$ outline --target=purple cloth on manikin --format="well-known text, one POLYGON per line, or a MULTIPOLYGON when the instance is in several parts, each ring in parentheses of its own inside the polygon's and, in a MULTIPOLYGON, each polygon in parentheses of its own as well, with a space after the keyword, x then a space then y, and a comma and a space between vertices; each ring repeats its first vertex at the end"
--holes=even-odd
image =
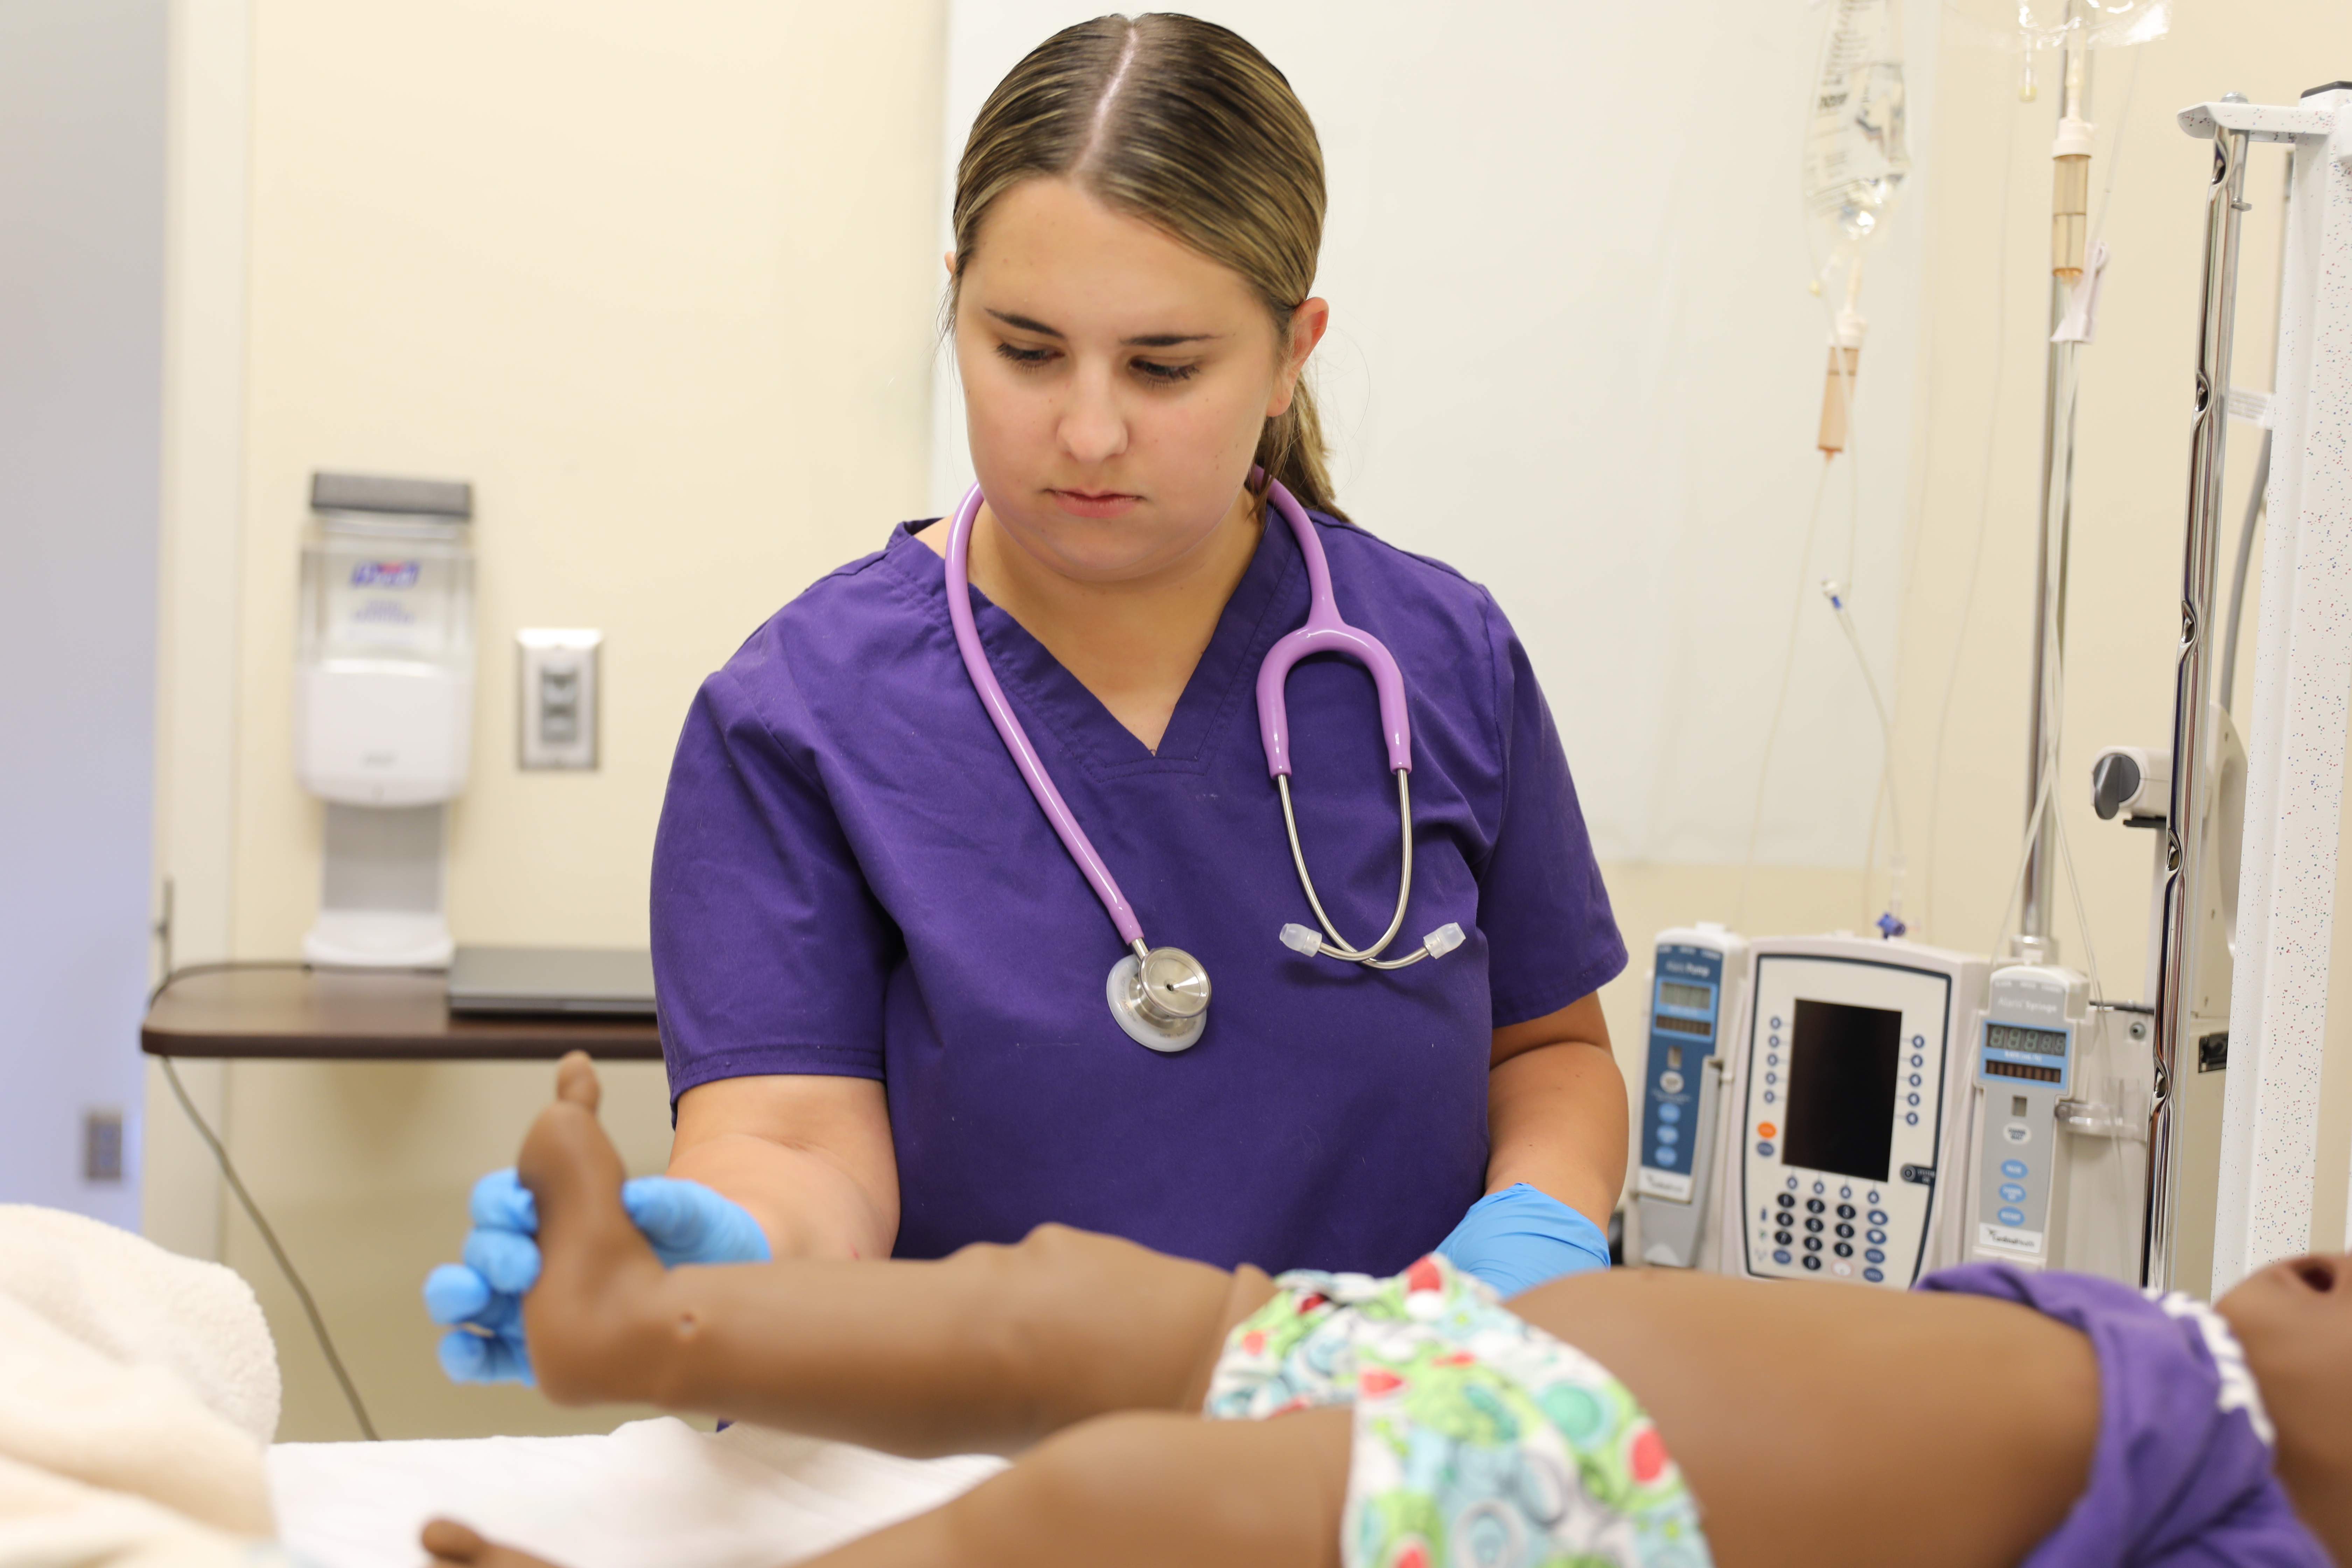
MULTIPOLYGON (((1257 731, 1254 680, 1268 647, 1307 614, 1305 563, 1287 527, 1268 526, 1153 754, 1012 618, 973 592, 978 628, 992 667, 1061 793, 1137 910, 1147 940, 1195 953, 1214 988, 1203 1038, 1187 1052, 1161 1056, 1125 1037, 1106 1005, 1106 978, 1123 950, 1113 926, 1031 796, 972 689, 950 629, 942 561, 903 524, 882 551, 824 578, 767 622, 699 691, 681 736, 656 837, 651 934, 671 1094, 741 1074, 840 1074, 885 1081, 900 1183, 899 1257, 928 1258, 1060 1221, 1214 1264, 1395 1272, 1434 1247, 1483 1192, 1491 1030, 1557 1010, 1618 974, 1625 960, 1558 736, 1521 645, 1485 589, 1349 525, 1318 517, 1342 615, 1386 642, 1403 669, 1412 729, 1413 891, 1395 953, 1451 921, 1468 935, 1454 952, 1390 973, 1296 953, 1276 940, 1283 923, 1309 921, 1257 731)), ((1298 665, 1287 687, 1298 829, 1326 910, 1351 942, 1377 937, 1392 913, 1399 870, 1397 804, 1371 681, 1360 666, 1323 656, 1298 665)))
POLYGON ((1930 1274, 1916 1288, 2018 1301, 2087 1334, 2097 1356, 2101 1391, 2100 1424, 2089 1485, 2066 1519, 2028 1558, 2023 1568, 2330 1568, 2330 1558, 2297 1518, 2272 1471, 2272 1436, 2256 1385, 2225 1322, 2212 1310, 2178 1292, 2155 1298, 2136 1289, 2080 1274, 2029 1272, 2006 1264, 1971 1264, 1930 1274))

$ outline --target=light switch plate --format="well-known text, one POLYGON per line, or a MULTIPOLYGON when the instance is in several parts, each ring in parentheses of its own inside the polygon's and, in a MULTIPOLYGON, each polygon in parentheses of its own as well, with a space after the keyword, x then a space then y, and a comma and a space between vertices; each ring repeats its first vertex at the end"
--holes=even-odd
POLYGON ((598 735, 601 631, 577 628, 529 628, 518 631, 519 764, 524 770, 593 770, 598 766, 598 735))

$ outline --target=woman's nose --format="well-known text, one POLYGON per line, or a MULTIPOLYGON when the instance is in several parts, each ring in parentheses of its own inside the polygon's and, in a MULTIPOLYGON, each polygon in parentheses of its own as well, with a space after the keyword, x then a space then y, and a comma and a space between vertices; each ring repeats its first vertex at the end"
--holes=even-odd
POLYGON ((1102 463, 1124 452, 1129 431, 1108 375, 1083 373, 1074 379, 1071 398, 1062 415, 1060 437, 1063 445, 1074 460, 1089 465, 1102 463))

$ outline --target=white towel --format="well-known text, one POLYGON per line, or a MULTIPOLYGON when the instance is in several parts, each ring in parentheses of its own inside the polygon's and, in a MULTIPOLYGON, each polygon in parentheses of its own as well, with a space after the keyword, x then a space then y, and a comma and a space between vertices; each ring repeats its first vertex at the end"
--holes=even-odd
POLYGON ((225 1552, 235 1543, 205 1535, 203 1525, 236 1537, 268 1536, 273 1529, 263 1452, 278 1419, 280 1388, 273 1345, 253 1293, 232 1270, 175 1256, 139 1237, 76 1215, 20 1205, 0 1205, 0 1564, 142 1562, 150 1546, 194 1563, 194 1542, 210 1538, 225 1552))
POLYGON ((777 1568, 941 1503, 1005 1468, 989 1456, 917 1460, 739 1424, 713 1437, 671 1417, 626 1424, 608 1436, 278 1445, 268 1461, 286 1546, 304 1562, 326 1568, 417 1568, 421 1524, 437 1514, 462 1520, 489 1537, 570 1568, 777 1568))

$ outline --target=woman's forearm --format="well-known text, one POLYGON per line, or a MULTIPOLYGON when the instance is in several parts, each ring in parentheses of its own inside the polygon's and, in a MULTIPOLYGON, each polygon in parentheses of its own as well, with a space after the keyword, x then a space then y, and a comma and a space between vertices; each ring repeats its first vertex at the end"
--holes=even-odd
POLYGON ((855 1260, 888 1257, 895 1242, 898 1219, 896 1163, 886 1098, 879 1082, 845 1077, 770 1075, 716 1080, 689 1089, 677 1099, 676 1133, 667 1174, 700 1183, 742 1206, 766 1233, 772 1258, 855 1260))
POLYGON ((782 1144, 748 1133, 726 1133, 676 1151, 667 1168, 667 1174, 702 1183, 743 1206, 761 1226, 775 1258, 851 1259, 888 1257, 895 1239, 895 1216, 887 1215, 856 1177, 821 1152, 782 1144))
POLYGON ((1493 1193, 1524 1181, 1605 1228, 1622 1188, 1628 1151, 1628 1116, 1623 1079, 1606 1044, 1571 1039, 1538 1046, 1514 1055, 1489 1070, 1490 1153, 1486 1190, 1493 1193))

